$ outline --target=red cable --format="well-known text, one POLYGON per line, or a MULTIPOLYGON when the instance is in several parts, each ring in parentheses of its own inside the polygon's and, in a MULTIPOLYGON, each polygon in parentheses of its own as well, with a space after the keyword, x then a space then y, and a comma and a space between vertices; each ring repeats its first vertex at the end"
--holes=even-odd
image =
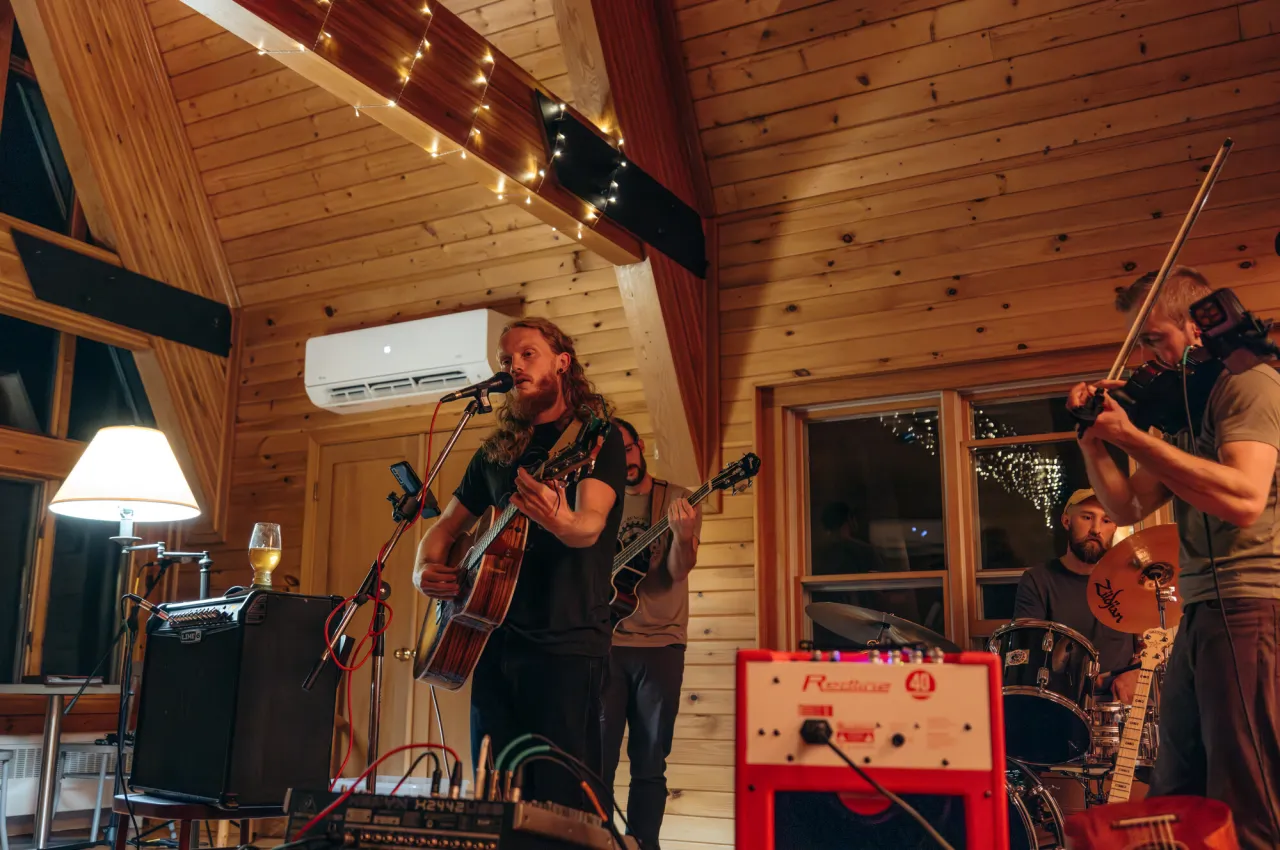
POLYGON ((351 786, 346 790, 332 803, 323 809, 295 833, 294 840, 298 840, 317 823, 323 820, 354 793, 364 779, 384 761, 391 756, 409 749, 429 748, 443 750, 455 759, 455 763, 460 760, 458 754, 452 748, 442 744, 428 743, 402 745, 394 748, 383 755, 356 777, 351 786))

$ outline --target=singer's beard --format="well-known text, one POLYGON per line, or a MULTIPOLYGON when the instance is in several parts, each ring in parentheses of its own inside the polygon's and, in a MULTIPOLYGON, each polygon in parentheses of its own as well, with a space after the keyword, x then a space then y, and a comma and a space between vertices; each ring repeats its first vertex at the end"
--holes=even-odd
POLYGON ((1072 539, 1069 544, 1070 551, 1083 563, 1092 564, 1098 563, 1106 551, 1106 547, 1099 538, 1088 536, 1081 539, 1072 539))
POLYGON ((531 422, 539 415, 555 405, 559 396, 558 380, 553 376, 544 376, 529 383, 519 384, 509 396, 509 405, 511 412, 516 419, 526 423, 531 422))
POLYGON ((627 465, 625 481, 626 486, 635 487, 642 481, 647 473, 647 462, 642 456, 638 465, 627 465))

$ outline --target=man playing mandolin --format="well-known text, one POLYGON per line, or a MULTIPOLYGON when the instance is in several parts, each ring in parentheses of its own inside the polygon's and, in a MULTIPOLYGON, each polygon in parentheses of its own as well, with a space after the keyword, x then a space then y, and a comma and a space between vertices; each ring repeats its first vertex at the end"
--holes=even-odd
MULTIPOLYGON (((509 611, 502 625, 491 636, 473 676, 471 700, 472 757, 486 733, 498 750, 523 733, 542 734, 599 773, 601 767, 600 700, 611 640, 611 567, 622 513, 625 461, 622 439, 615 427, 602 442, 592 471, 575 484, 547 486, 531 475, 575 419, 609 416, 608 404, 587 379, 570 338, 548 319, 528 318, 510 323, 501 336, 501 367, 512 375, 515 384, 497 414, 498 426, 472 458, 462 480, 439 519, 422 540, 416 555, 415 586, 428 597, 449 598, 459 594, 458 571, 448 564, 451 546, 490 507, 510 503, 531 520, 523 563, 509 611)), ((578 780, 556 764, 534 763, 527 775, 525 797, 582 808, 585 802, 578 780)))
POLYGON ((645 533, 656 517, 666 516, 672 533, 657 539, 648 553, 648 572, 637 588, 637 610, 616 626, 603 701, 605 779, 611 789, 619 761, 624 728, 629 727, 630 786, 627 807, 629 831, 647 850, 657 850, 667 795, 666 758, 670 753, 683 676, 689 612, 687 575, 695 567, 701 521, 700 509, 689 506, 689 491, 654 478, 647 470, 643 442, 629 421, 613 419, 615 430, 621 434, 626 452, 626 482, 623 523, 618 541, 624 546, 645 533))
MULTIPOLYGON (((1134 426, 1127 412, 1108 394, 1098 418, 1079 438, 1093 490, 1116 523, 1133 524, 1172 499, 1181 544, 1179 593, 1184 611, 1162 692, 1159 749, 1150 796, 1180 794, 1207 796, 1224 801, 1233 813, 1242 849, 1280 847, 1272 810, 1280 786, 1280 673, 1277 644, 1280 633, 1280 507, 1277 503, 1277 481, 1280 477, 1280 377, 1265 363, 1236 375, 1221 373, 1198 412, 1195 398, 1186 402, 1195 435, 1185 427, 1166 441, 1134 426), (1139 466, 1131 476, 1120 469, 1105 449, 1107 442, 1126 452, 1139 466)), ((1200 345, 1200 334, 1189 313, 1189 306, 1212 291, 1199 272, 1175 267, 1141 331, 1140 343, 1167 367, 1176 368, 1190 348, 1200 345)), ((1133 315, 1156 277, 1148 274, 1119 295, 1116 306, 1133 315)), ((1096 388, 1082 383, 1071 389, 1069 407, 1085 407, 1096 388)))

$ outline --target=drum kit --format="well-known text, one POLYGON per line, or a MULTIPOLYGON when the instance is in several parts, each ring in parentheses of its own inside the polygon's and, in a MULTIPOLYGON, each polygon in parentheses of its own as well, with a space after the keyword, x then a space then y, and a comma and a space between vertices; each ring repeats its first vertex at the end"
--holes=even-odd
MULTIPOLYGON (((1060 623, 1023 619, 997 629, 988 640, 987 649, 1003 658, 1003 690, 1011 850, 1045 850, 1064 847, 1064 817, 1057 802, 1040 780, 1040 772, 1069 777, 1084 786, 1086 807, 1107 802, 1102 788, 1115 772, 1122 734, 1131 707, 1122 703, 1095 699, 1095 685, 1100 671, 1098 652, 1081 633, 1060 623)), ((1175 525, 1161 525, 1139 531, 1116 544, 1096 565, 1090 578, 1090 608, 1115 630, 1140 635, 1152 628, 1174 628, 1182 614, 1173 592, 1177 580, 1179 544, 1175 525)), ((957 653, 961 648, 928 629, 890 614, 836 603, 813 603, 805 611, 815 623, 836 634, 867 647, 926 646, 957 653)), ((1162 670, 1157 670, 1135 761, 1139 771, 1153 767, 1158 749, 1159 689, 1162 670)))

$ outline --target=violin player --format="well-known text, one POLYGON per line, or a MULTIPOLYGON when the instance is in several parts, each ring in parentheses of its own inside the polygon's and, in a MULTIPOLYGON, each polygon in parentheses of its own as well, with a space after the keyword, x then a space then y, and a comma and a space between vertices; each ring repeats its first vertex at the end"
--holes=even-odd
MULTIPOLYGON (((1180 596, 1184 611, 1163 686, 1160 723, 1160 746, 1149 796, 1185 794, 1211 797, 1225 802, 1233 813, 1241 849, 1258 850, 1280 847, 1275 801, 1280 798, 1280 571, 1280 511, 1277 504, 1277 482, 1280 478, 1280 376, 1267 364, 1259 364, 1237 375, 1225 370, 1213 381, 1206 400, 1186 399, 1187 425, 1162 439, 1135 426, 1125 408, 1105 392, 1097 419, 1078 437, 1090 482, 1102 506, 1117 524, 1133 524, 1171 500, 1180 538, 1180 596), (1132 475, 1121 469, 1106 451, 1107 442, 1125 452, 1138 465, 1132 475)), ((1190 318, 1190 305, 1213 292, 1205 277, 1191 268, 1174 267, 1140 333, 1139 344, 1165 368, 1176 369, 1200 342, 1200 330, 1190 318)), ((1148 273, 1118 295, 1116 308, 1134 317, 1157 276, 1148 273)), ((1068 404, 1073 410, 1086 407, 1097 388, 1082 382, 1071 389, 1068 404)), ((1102 382, 1102 390, 1116 389, 1123 381, 1102 382)))

